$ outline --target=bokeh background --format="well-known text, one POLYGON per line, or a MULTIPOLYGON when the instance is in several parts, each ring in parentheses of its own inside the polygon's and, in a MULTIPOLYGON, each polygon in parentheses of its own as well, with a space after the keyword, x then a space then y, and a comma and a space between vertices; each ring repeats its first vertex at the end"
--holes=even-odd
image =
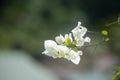
POLYGON ((120 1, 118 0, 0 0, 0 80, 110 80, 112 76, 114 73, 114 69, 116 65, 120 65, 120 41, 120 1), (87 27, 89 31, 94 31, 90 33, 87 34, 92 38, 92 43, 90 44, 98 44, 93 46, 93 45, 88 47, 84 49, 84 54, 85 55, 81 56, 81 61, 79 65, 75 65, 69 61, 62 59, 53 59, 47 56, 41 54, 44 50, 44 40, 48 40, 49 39, 54 40, 55 36, 62 34, 68 33, 76 26, 78 21, 81 21, 83 26, 87 27), (102 40, 103 36, 100 33, 102 29, 104 29, 108 30, 110 39, 108 42, 98 43, 102 40))

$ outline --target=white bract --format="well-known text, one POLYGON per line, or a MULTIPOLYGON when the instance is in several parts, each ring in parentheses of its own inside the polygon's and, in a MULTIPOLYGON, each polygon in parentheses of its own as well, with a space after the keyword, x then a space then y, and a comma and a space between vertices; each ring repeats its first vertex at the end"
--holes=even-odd
POLYGON ((56 58, 64 58, 68 60, 71 60, 73 63, 78 64, 80 61, 80 56, 78 55, 81 55, 82 51, 77 53, 78 52, 76 52, 65 46, 55 44, 57 43, 51 40, 46 40, 44 46, 45 44, 45 48, 46 50, 42 53, 44 54, 51 57, 56 58))
POLYGON ((81 55, 83 54, 81 50, 79 50, 77 49, 85 45, 83 44, 86 42, 90 43, 89 42, 92 40, 88 37, 85 37, 84 39, 84 37, 87 31, 87 28, 86 28, 82 26, 81 27, 81 22, 78 22, 77 28, 76 26, 72 31, 72 35, 71 33, 67 34, 64 35, 66 36, 64 36, 60 34, 60 36, 55 37, 56 42, 52 40, 45 40, 44 44, 45 48, 45 51, 43 52, 42 53, 48 56, 55 58, 63 58, 71 61, 75 64, 79 64, 80 60, 80 55, 81 55), (72 36, 73 34, 73 38, 72 36))
POLYGON ((58 46, 59 48, 59 53, 58 57, 60 58, 64 58, 68 60, 71 60, 74 64, 78 64, 80 61, 80 55, 79 57, 80 54, 64 46, 58 46))
POLYGON ((42 53, 45 54, 54 58, 56 58, 57 53, 58 55, 58 50, 56 42, 51 40, 46 40, 44 43, 45 49, 46 50, 42 53))
POLYGON ((69 53, 70 56, 69 57, 71 61, 75 64, 79 64, 80 60, 80 55, 82 55, 82 51, 74 52, 76 51, 71 50, 69 53))
POLYGON ((65 37, 63 37, 60 33, 60 36, 55 37, 56 42, 59 44, 63 44, 69 39, 71 41, 73 41, 71 32, 70 34, 65 34, 65 37))
POLYGON ((63 44, 65 42, 65 38, 60 34, 60 36, 55 37, 56 42, 59 44, 63 44))
POLYGON ((78 22, 77 28, 76 26, 72 31, 74 38, 77 43, 76 46, 80 47, 84 46, 84 43, 87 42, 89 43, 91 40, 89 37, 85 37, 84 39, 84 37, 87 31, 87 28, 86 28, 82 26, 81 27, 81 22, 78 22))

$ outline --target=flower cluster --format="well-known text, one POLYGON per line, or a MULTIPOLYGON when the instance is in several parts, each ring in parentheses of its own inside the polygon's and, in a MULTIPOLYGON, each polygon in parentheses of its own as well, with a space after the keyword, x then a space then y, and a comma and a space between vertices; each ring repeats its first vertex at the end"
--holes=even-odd
POLYGON ((60 35, 55 37, 55 41, 51 40, 45 40, 44 44, 45 48, 45 51, 43 52, 42 53, 48 56, 55 58, 64 58, 71 61, 75 64, 79 64, 80 60, 80 55, 81 55, 84 53, 80 50, 79 50, 83 45, 84 47, 84 43, 86 42, 90 43, 91 39, 88 37, 84 37, 87 31, 87 28, 86 28, 82 26, 81 27, 81 22, 78 22, 78 25, 71 31, 72 32, 68 34, 64 34, 66 35, 64 36, 60 34, 60 35))

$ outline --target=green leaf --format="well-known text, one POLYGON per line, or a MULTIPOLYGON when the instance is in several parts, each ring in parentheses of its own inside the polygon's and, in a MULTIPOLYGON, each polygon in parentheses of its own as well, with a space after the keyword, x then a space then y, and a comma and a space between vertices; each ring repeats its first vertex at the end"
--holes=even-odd
POLYGON ((120 72, 120 66, 117 66, 116 69, 116 71, 120 72))
POLYGON ((120 77, 120 72, 118 72, 115 74, 114 75, 112 78, 112 80, 118 80, 120 77))
POLYGON ((118 66, 115 68, 117 72, 113 75, 112 80, 116 80, 120 79, 120 66, 118 66))

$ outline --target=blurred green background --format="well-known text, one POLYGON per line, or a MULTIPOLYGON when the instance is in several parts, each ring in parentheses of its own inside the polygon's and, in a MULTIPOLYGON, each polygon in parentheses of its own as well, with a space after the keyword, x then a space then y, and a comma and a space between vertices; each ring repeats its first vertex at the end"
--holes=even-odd
MULTIPOLYGON (((91 34, 95 37, 95 42, 99 42, 102 38, 101 34, 100 36, 100 31, 103 29, 107 29, 109 32, 110 41, 102 45, 102 44, 98 45, 98 46, 95 50, 94 47, 91 47, 85 51, 85 56, 81 59, 83 59, 80 66, 90 68, 90 65, 93 65, 94 60, 99 59, 98 56, 106 59, 107 56, 111 56, 108 58, 112 59, 112 55, 116 61, 114 62, 114 66, 118 64, 120 64, 119 60, 120 54, 120 20, 118 20, 120 13, 120 1, 118 0, 0 0, 0 50, 3 51, 15 50, 20 51, 24 51, 29 55, 33 57, 37 61, 49 66, 53 64, 55 65, 51 66, 54 68, 53 66, 60 66, 60 64, 67 64, 64 66, 66 66, 70 69, 71 69, 75 66, 73 64, 63 60, 63 61, 58 59, 54 60, 44 55, 41 55, 42 51, 44 51, 44 40, 50 39, 54 41, 54 37, 60 34, 60 33, 64 35, 65 33, 69 33, 77 24, 78 21, 81 21, 83 26, 87 27, 90 31, 98 32, 98 34, 91 34), (55 60, 56 65, 54 63, 55 60)), ((75 67, 75 70, 77 70, 81 67, 75 67)), ((100 57, 100 62, 102 62, 101 59, 100 57)), ((110 68, 111 69, 114 67, 110 68)))
MULTIPOLYGON (((39 52, 43 51, 43 44, 44 40, 49 39, 54 39, 55 36, 61 34, 59 33, 65 34, 63 33, 67 33, 76 26, 78 21, 81 21, 83 26, 86 26, 89 30, 93 30, 100 31, 104 26, 105 25, 115 21, 117 21, 118 16, 120 11, 120 7, 119 2, 118 0, 95 0, 91 1, 87 0, 50 0, 52 1, 46 0, 1 0, 0 3, 0 48, 3 49, 12 49, 16 48, 18 49, 22 49, 30 53, 36 54, 37 53, 41 53, 39 52)), ((119 36, 120 34, 118 28, 119 30, 119 25, 115 25, 114 23, 112 30, 113 32, 109 32, 114 36, 111 37, 115 39, 114 40, 111 44, 113 47, 111 48, 115 48, 115 51, 119 51, 120 46, 117 42, 118 42, 120 38, 119 36), (114 32, 118 32, 118 33, 115 34, 114 32), (117 44, 115 47, 116 42, 117 44)))

